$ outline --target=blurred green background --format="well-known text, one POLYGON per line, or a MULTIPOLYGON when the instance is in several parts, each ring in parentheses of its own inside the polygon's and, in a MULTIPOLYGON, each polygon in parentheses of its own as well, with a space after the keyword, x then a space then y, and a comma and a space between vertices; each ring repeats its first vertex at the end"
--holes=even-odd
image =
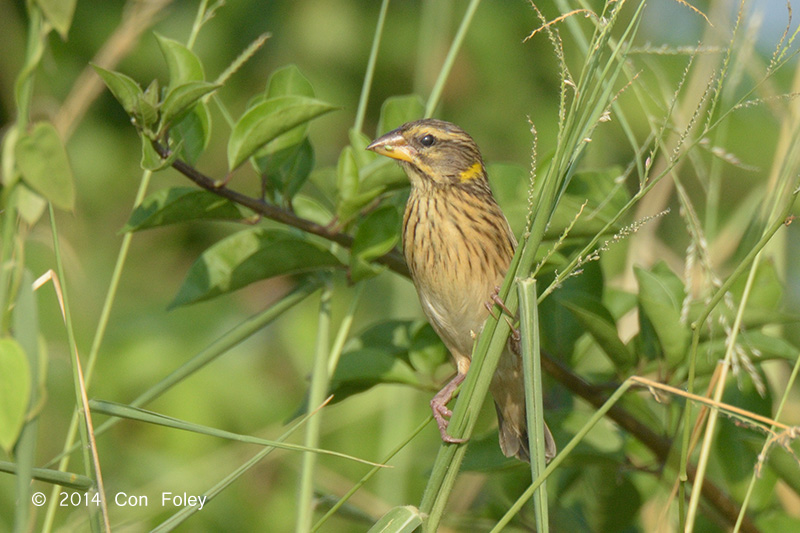
MULTIPOLYGON (((232 223, 188 223, 135 234, 88 396, 126 404, 225 332, 286 293, 295 284, 292 278, 271 279, 209 302, 167 310, 191 263, 205 248, 242 226, 232 223)), ((268 2, 228 2, 202 30, 194 49, 212 80, 257 36, 268 31, 272 37, 218 94, 235 118, 276 68, 293 63, 309 78, 319 98, 342 108, 313 122, 310 131, 318 165, 311 185, 323 192, 353 123, 380 2, 349 0, 281 0, 268 2)), ((527 1, 484 1, 479 8, 448 81, 436 116, 459 124, 475 137, 488 163, 511 163, 527 169, 531 159, 531 120, 538 133, 537 155, 542 159, 555 148, 560 78, 552 48, 544 34, 522 42, 541 22, 527 1)), ((74 213, 57 213, 78 347, 88 352, 141 174, 139 140, 124 111, 105 89, 75 126, 67 147, 76 178, 77 204, 74 213)), ((314 347, 319 300, 314 296, 159 399, 146 408, 197 423, 266 438, 277 437, 305 398, 314 347)), ((175 511, 159 503, 160 492, 199 494, 256 452, 258 448, 124 420, 98 441, 107 494, 149 495, 148 508, 110 507, 114 531, 145 531, 175 511)), ((388 97, 412 93, 427 98, 460 21, 466 1, 394 1, 390 7, 366 117, 365 134, 374 135, 382 102, 388 97)), ((377 461, 427 416, 431 392, 386 384, 327 408, 321 446, 377 461)), ((293 530, 300 454, 279 450, 215 499, 185 526, 192 531, 293 530)), ((52 35, 36 84, 33 118, 54 118, 78 79, 135 2, 79 0, 67 41, 52 35)), ((724 199, 717 226, 724 229, 763 185, 777 136, 777 115, 766 105, 742 110, 730 120, 725 149, 747 165, 726 167, 724 199)), ((43 463, 59 453, 74 406, 71 366, 64 328, 52 284, 37 291, 48 355, 47 396, 43 407, 37 456, 43 463)), ((373 521, 394 505, 418 503, 439 444, 438 432, 431 425, 392 462, 395 468, 382 471, 355 496, 350 513, 365 513, 373 521)), ((513 464, 492 473, 471 472, 461 477, 452 499, 453 528, 479 531, 514 500, 527 483, 528 468, 513 464)), ((183 42, 190 32, 197 4, 167 1, 152 29, 144 32, 116 68, 145 85, 154 77, 166 82, 167 70, 152 31, 183 42)), ((694 46, 709 30, 700 16, 675 2, 660 0, 648 5, 637 42, 640 46, 694 46)), ((412 284, 389 271, 368 281, 356 315, 355 332, 388 318, 422 318, 412 284)), ((0 124, 14 118, 13 86, 25 49, 26 16, 22 2, 1 0, 0 124)), ((602 126, 583 163, 586 168, 625 167, 633 156, 616 120, 602 126)), ((764 66, 783 30, 787 13, 777 1, 752 2, 763 23, 751 38, 757 42, 751 64, 764 66)), ((689 56, 651 56, 638 63, 644 87, 672 94, 689 56), (658 62, 658 70, 647 70, 648 62, 658 62)), ((673 214, 658 222, 656 254, 680 272, 688 237, 672 197, 673 214)), ((322 494, 342 495, 368 468, 339 458, 321 457, 317 486, 322 494)), ((46 218, 32 229, 25 252, 29 268, 37 275, 54 266, 50 230, 46 218)), ((209 149, 196 166, 212 177, 226 174, 225 145, 229 130, 217 111, 209 149)), ((652 264, 653 257, 623 256, 639 242, 634 237, 604 258, 604 271, 623 288, 631 279, 623 264, 652 264)), ((791 309, 798 298, 796 238, 791 231, 776 252, 788 288, 786 304, 791 309)), ((724 45, 737 5, 697 1, 696 7, 721 18, 715 46, 724 45)), ((505 210, 523 214, 525 183, 493 183, 505 210)), ((0 474, 0 530, 8 529, 13 511, 14 477, 0 474)), ((58 511, 56 524, 64 530, 85 530, 85 509, 65 508, 58 511)), ((354 292, 340 275, 335 288, 334 321, 341 318, 354 292)), ((344 512, 327 523, 324 531, 364 530, 366 525, 344 512)), ((189 184, 184 177, 169 169, 154 176, 150 190, 189 184)), ((493 411, 488 403, 478 432, 494 447, 493 411)), ((241 170, 230 186, 253 192, 258 186, 255 177, 241 170)), ((787 69, 770 82, 775 93, 789 92, 792 73, 787 69)), ((565 36, 567 63, 578 67, 574 43, 565 36)), ((645 116, 628 116, 637 132, 646 132, 645 116)), ((562 525, 571 523, 570 501, 560 506, 562 525)), ((556 390, 552 420, 565 421, 556 390)), ((703 185, 689 176, 690 194, 704 195, 703 185)), ((549 19, 558 14, 549 4, 540 6, 549 19)), ((729 250, 720 264, 722 271, 736 250, 729 250)), ((598 446, 611 430, 599 427, 598 446)), ((589 526, 574 518, 576 532, 589 526)), ((49 486, 38 482, 35 488, 49 494, 49 486)), ((77 454, 70 468, 81 469, 77 454)))

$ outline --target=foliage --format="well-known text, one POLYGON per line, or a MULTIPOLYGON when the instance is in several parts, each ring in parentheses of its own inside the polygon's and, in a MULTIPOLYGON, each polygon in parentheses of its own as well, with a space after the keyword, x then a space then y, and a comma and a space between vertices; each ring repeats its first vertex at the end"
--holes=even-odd
MULTIPOLYGON (((15 531, 67 528, 109 530, 124 523, 165 532, 185 523, 196 530, 243 529, 255 522, 270 530, 500 530, 505 527, 602 531, 787 531, 800 525, 788 502, 800 495, 796 439, 798 360, 793 216, 800 183, 800 116, 786 71, 797 67, 795 29, 769 36, 771 55, 754 43, 745 2, 732 23, 723 7, 703 13, 682 2, 555 2, 550 6, 415 3, 419 13, 355 3, 285 2, 265 10, 201 1, 193 16, 177 7, 151 32, 163 3, 132 3, 106 49, 87 62, 70 41, 50 40, 52 31, 99 51, 103 38, 88 31, 91 10, 79 3, 38 0, 19 8, 27 27, 2 147, 2 266, 0 276, 0 471, 0 513, 15 531), (364 149, 375 135, 439 110, 436 115, 462 124, 482 146, 495 192, 521 242, 499 296, 515 319, 497 307, 476 341, 471 369, 455 403, 449 432, 470 440, 467 445, 442 445, 431 426, 427 400, 451 370, 444 348, 420 314, 398 246, 408 180, 394 163, 364 149), (560 453, 548 466, 536 451, 531 466, 501 457, 485 399, 491 376, 513 326, 521 330, 529 406, 543 404, 560 453), (164 505, 166 491, 203 497, 204 507, 164 505), (675 37, 664 32, 664 11, 671 18, 700 28, 675 37), (58 115, 41 118, 45 92, 61 103, 58 115), (419 23, 420 53, 414 58, 405 34, 419 23), (62 508, 65 487, 87 505, 62 508), (81 76, 61 74, 73 62, 90 65, 81 76), (138 193, 128 183, 137 159, 141 170, 138 193), (101 82, 109 93, 85 116, 101 82), (152 49, 125 47, 143 33, 152 49), (375 25, 371 51, 360 30, 375 25), (128 496, 149 496, 151 505, 134 505, 128 496), (75 89, 64 99, 60 87, 67 78, 75 89), (530 168, 500 161, 531 159, 530 168), (303 444, 283 442, 297 431, 303 444), (792 494, 775 496, 778 483, 792 494)), ((529 410, 532 446, 541 441, 541 408, 529 410)))

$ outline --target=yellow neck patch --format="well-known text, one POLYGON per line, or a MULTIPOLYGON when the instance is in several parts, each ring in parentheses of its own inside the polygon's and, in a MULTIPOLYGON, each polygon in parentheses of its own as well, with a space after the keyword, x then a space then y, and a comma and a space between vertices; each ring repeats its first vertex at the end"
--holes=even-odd
POLYGON ((480 177, 482 174, 482 166, 480 162, 475 162, 459 176, 460 182, 465 182, 480 177))

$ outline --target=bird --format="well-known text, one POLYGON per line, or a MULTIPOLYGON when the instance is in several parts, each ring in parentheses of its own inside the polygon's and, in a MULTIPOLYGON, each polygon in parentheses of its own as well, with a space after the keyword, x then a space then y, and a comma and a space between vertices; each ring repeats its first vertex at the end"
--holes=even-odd
MULTIPOLYGON (((491 191, 485 166, 477 144, 469 134, 457 125, 441 120, 429 118, 406 123, 374 140, 366 149, 396 160, 406 173, 411 185, 402 223, 403 253, 424 314, 453 357, 457 374, 431 399, 431 407, 443 441, 451 443, 465 442, 446 433, 451 413, 447 405, 469 370, 473 345, 489 314, 491 306, 485 304, 497 299, 497 291, 505 276, 516 248, 517 242, 508 222, 491 191)), ((524 381, 521 356, 510 341, 500 359, 490 386, 498 417, 500 447, 505 456, 530 461, 525 402, 524 381)), ((545 456, 548 461, 556 455, 556 445, 550 430, 545 423, 545 456)))

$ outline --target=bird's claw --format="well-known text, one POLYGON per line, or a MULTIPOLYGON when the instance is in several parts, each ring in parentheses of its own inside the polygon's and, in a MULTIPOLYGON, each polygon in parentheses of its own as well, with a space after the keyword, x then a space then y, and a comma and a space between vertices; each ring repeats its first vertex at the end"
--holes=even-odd
POLYGON ((452 436, 447 433, 447 429, 449 424, 449 420, 452 416, 452 411, 445 405, 453 398, 455 390, 458 386, 464 380, 465 374, 459 374, 431 399, 430 404, 434 418, 436 421, 443 442, 458 444, 466 442, 468 439, 457 438, 452 436))
POLYGON ((436 420, 442 441, 449 443, 463 443, 467 441, 467 439, 457 438, 452 436, 447 433, 447 429, 449 424, 449 418, 452 417, 452 411, 443 404, 439 402, 438 403, 435 398, 431 402, 431 406, 434 418, 436 420))
POLYGON ((491 308, 496 304, 506 315, 513 317, 514 315, 508 308, 505 304, 503 300, 499 297, 500 289, 502 289, 498 286, 495 286, 493 291, 490 296, 490 301, 486 305, 491 308))
POLYGON ((500 287, 496 285, 490 297, 490 300, 484 303, 485 306, 489 311, 493 318, 498 319, 498 317, 494 314, 493 309, 494 305, 496 305, 507 315, 505 318, 511 330, 511 341, 516 344, 519 344, 520 338, 520 333, 519 329, 515 328, 509 317, 514 317, 514 315, 499 296, 500 287))

